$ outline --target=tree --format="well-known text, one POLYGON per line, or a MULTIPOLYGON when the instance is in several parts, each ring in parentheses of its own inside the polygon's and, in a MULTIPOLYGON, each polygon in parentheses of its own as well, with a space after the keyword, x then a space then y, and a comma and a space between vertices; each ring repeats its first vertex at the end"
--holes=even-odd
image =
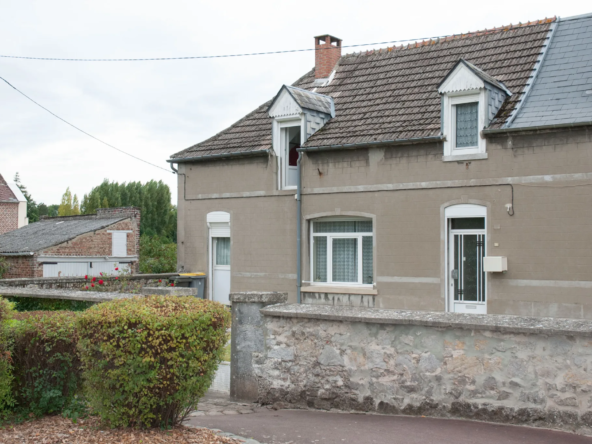
POLYGON ((25 185, 21 183, 20 177, 18 172, 14 176, 14 181, 24 196, 27 201, 27 217, 30 223, 37 222, 39 219, 38 207, 35 201, 29 193, 25 185))
POLYGON ((106 179, 99 185, 83 196, 81 207, 82 214, 94 214, 98 208, 106 208, 135 206, 141 208, 141 234, 152 236, 157 235, 166 239, 170 242, 176 242, 177 213, 176 207, 171 204, 171 195, 169 187, 161 181, 150 181, 146 183, 136 182, 122 183, 110 182, 106 179))
POLYGON ((66 191, 62 197, 61 203, 58 209, 58 216, 69 216, 81 214, 80 213, 77 195, 72 196, 69 186, 66 191))

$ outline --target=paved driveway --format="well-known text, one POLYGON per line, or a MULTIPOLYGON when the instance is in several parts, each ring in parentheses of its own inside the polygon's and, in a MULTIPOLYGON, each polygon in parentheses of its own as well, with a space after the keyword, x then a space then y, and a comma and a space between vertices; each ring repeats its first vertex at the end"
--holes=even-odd
POLYGON ((248 415, 208 415, 192 417, 187 421, 187 425, 215 428, 270 444, 308 444, 313 443, 328 444, 449 444, 592 444, 592 439, 572 434, 524 427, 510 426, 467 421, 412 417, 354 414, 301 410, 283 410, 275 411, 261 408, 248 415))

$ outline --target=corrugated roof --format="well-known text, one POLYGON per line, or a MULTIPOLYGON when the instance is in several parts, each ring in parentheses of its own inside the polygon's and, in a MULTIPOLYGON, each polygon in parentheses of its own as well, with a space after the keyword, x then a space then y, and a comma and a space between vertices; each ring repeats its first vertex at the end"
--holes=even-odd
POLYGON ((592 121, 592 15, 562 19, 557 23, 551 42, 537 76, 529 94, 510 127, 515 128, 587 122, 592 121))
POLYGON ((110 218, 98 218, 94 215, 69 218, 50 218, 34 223, 25 226, 16 230, 0 235, 0 256, 4 253, 26 253, 35 252, 56 245, 66 242, 82 234, 102 229, 114 224, 119 221, 126 219, 128 217, 110 218))
MULTIPOLYGON (((555 19, 547 19, 514 26, 503 27, 435 40, 420 42, 408 45, 341 56, 334 78, 326 87, 314 86, 314 69, 295 82, 293 86, 332 97, 335 105, 335 117, 309 139, 304 146, 322 146, 352 144, 438 136, 440 132, 440 98, 437 89, 439 83, 460 59, 464 59, 506 86, 514 94, 504 104, 489 127, 496 128, 503 126, 521 98, 534 66, 547 39, 550 25, 555 19)), ((272 147, 270 120, 266 112, 269 101, 233 125, 209 139, 171 156, 173 158, 189 158, 207 155, 265 150, 272 147)))

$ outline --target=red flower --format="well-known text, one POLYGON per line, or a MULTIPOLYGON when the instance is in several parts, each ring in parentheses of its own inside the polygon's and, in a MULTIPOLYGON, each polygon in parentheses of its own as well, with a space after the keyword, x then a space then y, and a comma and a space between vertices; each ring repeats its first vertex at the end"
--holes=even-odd
POLYGON ((173 287, 176 285, 173 283, 172 282, 170 286, 173 287))
POLYGON ((84 279, 87 280, 88 279, 88 275, 85 275, 84 279))
POLYGON ((104 273, 100 272, 100 276, 103 276, 103 274, 104 273))
POLYGON ((98 284, 99 282, 99 285, 103 285, 104 281, 103 280, 99 280, 98 284))
POLYGON ((160 278, 158 282, 161 283, 162 283, 162 280, 160 278))
POLYGON ((115 280, 118 280, 118 277, 115 277, 115 280))
POLYGON ((92 285, 90 286, 94 288, 95 285, 94 284, 90 284, 92 285))
POLYGON ((96 281, 96 277, 93 277, 91 281, 91 282, 95 282, 96 281))
POLYGON ((89 287, 87 286, 89 285, 85 286, 85 288, 87 291, 89 287))
POLYGON ((115 271, 118 271, 120 269, 117 267, 116 266, 115 271))

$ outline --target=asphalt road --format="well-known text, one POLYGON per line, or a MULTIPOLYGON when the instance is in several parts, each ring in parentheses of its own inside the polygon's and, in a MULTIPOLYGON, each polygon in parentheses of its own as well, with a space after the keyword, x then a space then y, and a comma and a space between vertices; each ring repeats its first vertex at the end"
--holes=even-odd
POLYGON ((185 423, 192 426, 214 428, 269 444, 308 444, 312 443, 327 444, 373 444, 377 443, 402 444, 537 444, 592 444, 592 439, 567 433, 532 428, 467 421, 413 417, 354 414, 299 410, 274 410, 261 409, 254 413, 246 415, 232 415, 200 416, 191 418, 185 423))

